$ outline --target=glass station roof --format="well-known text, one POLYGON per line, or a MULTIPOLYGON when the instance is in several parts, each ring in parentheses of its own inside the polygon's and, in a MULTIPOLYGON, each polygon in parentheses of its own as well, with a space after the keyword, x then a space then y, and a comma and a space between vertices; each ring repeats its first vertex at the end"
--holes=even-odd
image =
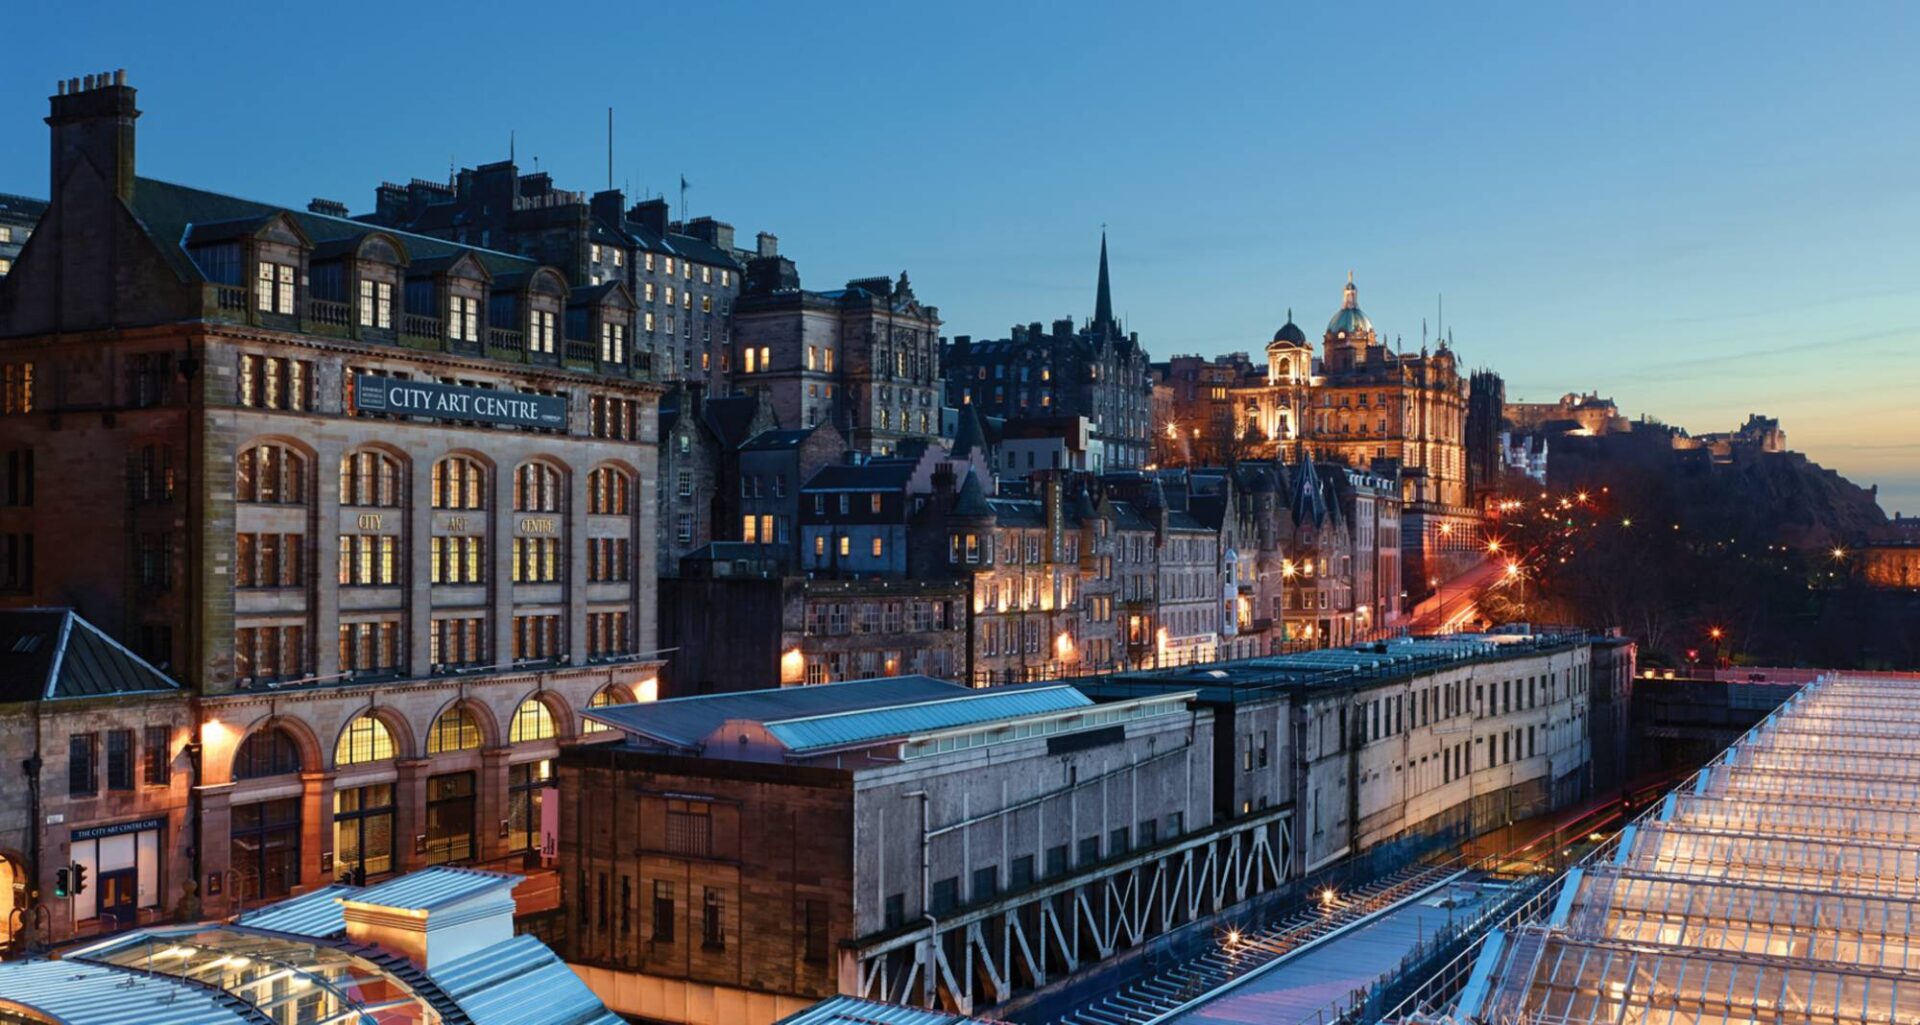
POLYGON ((1920 679, 1850 675, 1825 677, 1806 687, 1696 777, 1566 877, 1550 914, 1490 933, 1473 974, 1450 1012, 1412 1021, 1495 1021, 1531 1025, 1603 1022, 1637 1025, 1752 1025, 1920 1022, 1920 757, 1920 679))
POLYGON ((202 929, 154 930, 94 947, 75 955, 78 959, 159 975, 170 976, 222 991, 277 1022, 347 1022, 378 1021, 386 1025, 439 1024, 442 1015, 387 969, 349 951, 317 942, 219 927, 202 929))

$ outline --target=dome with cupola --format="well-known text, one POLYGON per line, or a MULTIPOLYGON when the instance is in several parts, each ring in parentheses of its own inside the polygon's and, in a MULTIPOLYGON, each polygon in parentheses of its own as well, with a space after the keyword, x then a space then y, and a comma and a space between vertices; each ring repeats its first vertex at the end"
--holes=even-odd
POLYGON ((1292 317, 1292 312, 1289 308, 1286 322, 1274 333, 1270 348, 1276 348, 1290 345, 1304 346, 1307 340, 1303 330, 1295 323, 1292 317))
POLYGON ((1303 330, 1293 321, 1291 310, 1288 310, 1288 320, 1273 334, 1272 342, 1276 344, 1283 344, 1304 345, 1307 340, 1303 330))
POLYGON ((1331 318, 1325 335, 1331 340, 1372 338, 1373 330, 1370 321, 1357 305, 1357 290, 1350 271, 1348 281, 1344 287, 1342 308, 1331 318))

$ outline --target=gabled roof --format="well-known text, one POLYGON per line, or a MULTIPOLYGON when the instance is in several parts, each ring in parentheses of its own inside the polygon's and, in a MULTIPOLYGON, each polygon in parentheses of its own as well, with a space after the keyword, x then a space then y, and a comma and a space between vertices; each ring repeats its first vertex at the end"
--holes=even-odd
POLYGON ((764 431, 749 439, 740 446, 740 451, 778 451, 795 449, 815 432, 816 428, 779 429, 764 431))
POLYGON ((360 888, 345 884, 333 884, 240 915, 235 921, 237 925, 287 934, 321 938, 338 936, 346 930, 340 900, 358 893, 360 888))
POLYGON ((720 694, 701 695, 585 710, 586 717, 673 747, 695 748, 720 725, 731 720, 767 722, 885 707, 910 702, 952 697, 972 692, 971 688, 925 676, 896 677, 720 694))
POLYGON ((749 437, 758 408, 759 398, 749 395, 737 395, 706 399, 703 404, 703 415, 708 426, 726 447, 733 449, 745 442, 749 437))
POLYGON ((20 702, 179 691, 179 684, 68 608, 0 610, 0 702, 20 702))

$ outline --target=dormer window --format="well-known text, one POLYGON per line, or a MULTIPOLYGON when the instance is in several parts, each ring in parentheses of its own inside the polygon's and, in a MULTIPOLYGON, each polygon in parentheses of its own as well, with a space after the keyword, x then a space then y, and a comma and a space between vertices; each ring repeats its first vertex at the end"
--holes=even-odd
POLYGON ((625 362, 625 325, 603 322, 601 334, 602 349, 601 360, 605 363, 619 364, 625 362))
POLYGON ((479 341, 479 323, 478 300, 470 297, 454 296, 449 299, 449 336, 451 340, 475 342, 479 341))
POLYGON ((260 312, 290 314, 294 313, 294 278, 295 270, 293 266, 260 260, 257 264, 256 293, 257 308, 260 312))
POLYGON ((555 351, 556 317, 552 311, 536 310, 531 313, 531 326, 529 342, 530 351, 550 354, 555 351))
POLYGON ((359 324, 363 327, 392 329, 393 285, 387 282, 362 279, 359 284, 359 324))

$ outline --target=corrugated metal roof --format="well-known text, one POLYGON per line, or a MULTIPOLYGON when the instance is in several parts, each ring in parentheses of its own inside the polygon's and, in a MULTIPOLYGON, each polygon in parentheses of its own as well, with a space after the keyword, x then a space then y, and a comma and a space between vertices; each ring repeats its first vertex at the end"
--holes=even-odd
POLYGON ((994 1025, 994 1019, 968 1017, 947 1012, 883 1003, 844 996, 836 996, 781 1020, 775 1025, 994 1025))
POLYGON ((69 1025, 257 1025, 271 1021, 220 991, 184 985, 174 979, 73 960, 0 963, 0 998, 69 1025))
POLYGON ((533 935, 520 935, 454 961, 429 974, 431 979, 463 1009, 476 1025, 622 1025, 622 1019, 610 1012, 569 967, 533 935))
POLYGON ((1059 685, 1034 688, 1007 688, 973 692, 937 700, 780 721, 769 721, 765 728, 791 751, 797 753, 893 738, 1018 717, 1092 706, 1094 702, 1072 686, 1059 685))
POLYGON ((345 898, 355 903, 405 910, 428 910, 468 898, 498 887, 517 885, 523 877, 513 874, 445 866, 435 866, 421 869, 390 881, 366 888, 345 898))
POLYGON ((676 747, 693 748, 723 723, 732 720, 770 722, 957 696, 971 692, 971 688, 925 676, 896 677, 694 696, 584 710, 590 719, 676 747))
POLYGON ((358 899, 359 888, 344 884, 335 884, 243 914, 235 920, 235 924, 246 927, 315 938, 324 938, 342 934, 345 928, 341 898, 358 899))

